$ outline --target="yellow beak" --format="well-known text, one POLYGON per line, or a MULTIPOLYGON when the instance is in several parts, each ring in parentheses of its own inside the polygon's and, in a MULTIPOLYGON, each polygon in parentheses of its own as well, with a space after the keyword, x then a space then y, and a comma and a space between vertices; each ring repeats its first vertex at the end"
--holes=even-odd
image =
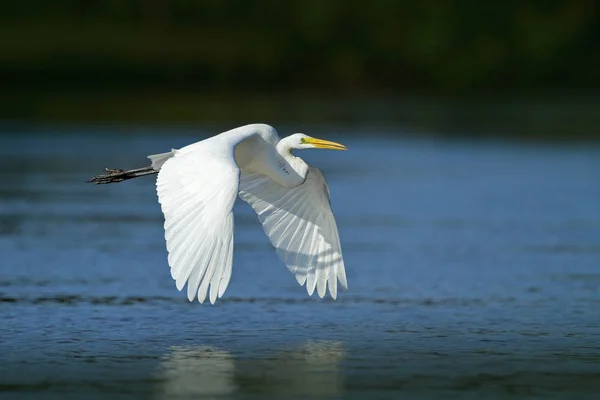
POLYGON ((311 144, 315 146, 315 148, 327 149, 336 150, 347 150, 347 147, 339 143, 329 141, 315 138, 307 138, 306 140, 305 138, 305 143, 311 144))

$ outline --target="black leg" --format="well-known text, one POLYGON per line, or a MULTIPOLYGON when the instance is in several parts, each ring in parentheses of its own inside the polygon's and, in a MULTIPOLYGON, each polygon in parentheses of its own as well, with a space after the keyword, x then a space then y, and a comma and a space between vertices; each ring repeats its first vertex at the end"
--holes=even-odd
POLYGON ((87 183, 102 184, 114 183, 142 176, 154 174, 158 173, 158 170, 153 169, 152 165, 147 167, 141 168, 126 171, 119 169, 113 169, 105 168, 107 174, 99 175, 91 179, 86 181, 87 183))

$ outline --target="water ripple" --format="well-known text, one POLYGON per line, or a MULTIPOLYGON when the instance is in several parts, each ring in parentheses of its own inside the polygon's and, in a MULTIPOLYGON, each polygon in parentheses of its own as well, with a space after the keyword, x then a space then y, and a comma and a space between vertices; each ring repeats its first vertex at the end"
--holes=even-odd
MULTIPOLYGON (((487 305, 491 300, 471 298, 443 298, 439 299, 425 298, 380 298, 360 297, 342 298, 335 300, 329 298, 319 299, 312 297, 291 298, 279 297, 226 297, 219 300, 216 306, 238 303, 291 304, 306 304, 320 302, 332 303, 337 305, 360 304, 403 306, 409 305, 430 307, 443 306, 473 307, 487 305)), ((179 297, 157 296, 91 296, 72 294, 30 297, 24 296, 12 296, 0 294, 0 303, 37 304, 74 305, 84 304, 124 306, 142 304, 173 303, 189 303, 186 298, 179 297)), ((515 298, 493 298, 493 303, 512 303, 515 298)))

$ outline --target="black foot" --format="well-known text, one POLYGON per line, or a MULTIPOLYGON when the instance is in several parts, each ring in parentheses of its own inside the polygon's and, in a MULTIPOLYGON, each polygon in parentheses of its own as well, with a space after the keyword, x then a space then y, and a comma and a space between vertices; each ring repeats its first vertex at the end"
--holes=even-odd
POLYGON ((107 174, 99 175, 91 179, 86 181, 87 183, 102 184, 114 183, 142 176, 154 174, 158 173, 158 170, 154 170, 152 166, 147 166, 149 167, 145 167, 126 171, 121 169, 116 169, 104 168, 107 174))
POLYGON ((121 169, 116 169, 104 168, 107 174, 99 175, 91 179, 86 181, 86 183, 103 184, 113 183, 118 182, 125 180, 124 175, 125 171, 121 169))

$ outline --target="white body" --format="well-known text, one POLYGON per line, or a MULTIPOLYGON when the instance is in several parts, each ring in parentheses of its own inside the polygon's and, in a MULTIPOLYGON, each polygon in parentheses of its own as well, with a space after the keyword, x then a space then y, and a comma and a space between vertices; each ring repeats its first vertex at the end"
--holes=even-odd
POLYGON ((165 235, 171 272, 180 291, 187 282, 187 294, 190 301, 197 297, 202 303, 208 295, 211 303, 223 295, 230 280, 232 268, 234 219, 232 210, 237 195, 250 204, 257 214, 265 232, 279 255, 301 285, 305 285, 310 296, 315 290, 322 298, 328 289, 334 299, 337 295, 337 282, 347 289, 344 265, 337 228, 331 209, 327 184, 322 173, 291 153, 292 149, 316 148, 345 149, 344 146, 298 134, 280 140, 274 128, 264 124, 253 124, 234 129, 168 153, 149 156, 154 169, 159 170, 157 181, 157 192, 165 220, 165 235))

